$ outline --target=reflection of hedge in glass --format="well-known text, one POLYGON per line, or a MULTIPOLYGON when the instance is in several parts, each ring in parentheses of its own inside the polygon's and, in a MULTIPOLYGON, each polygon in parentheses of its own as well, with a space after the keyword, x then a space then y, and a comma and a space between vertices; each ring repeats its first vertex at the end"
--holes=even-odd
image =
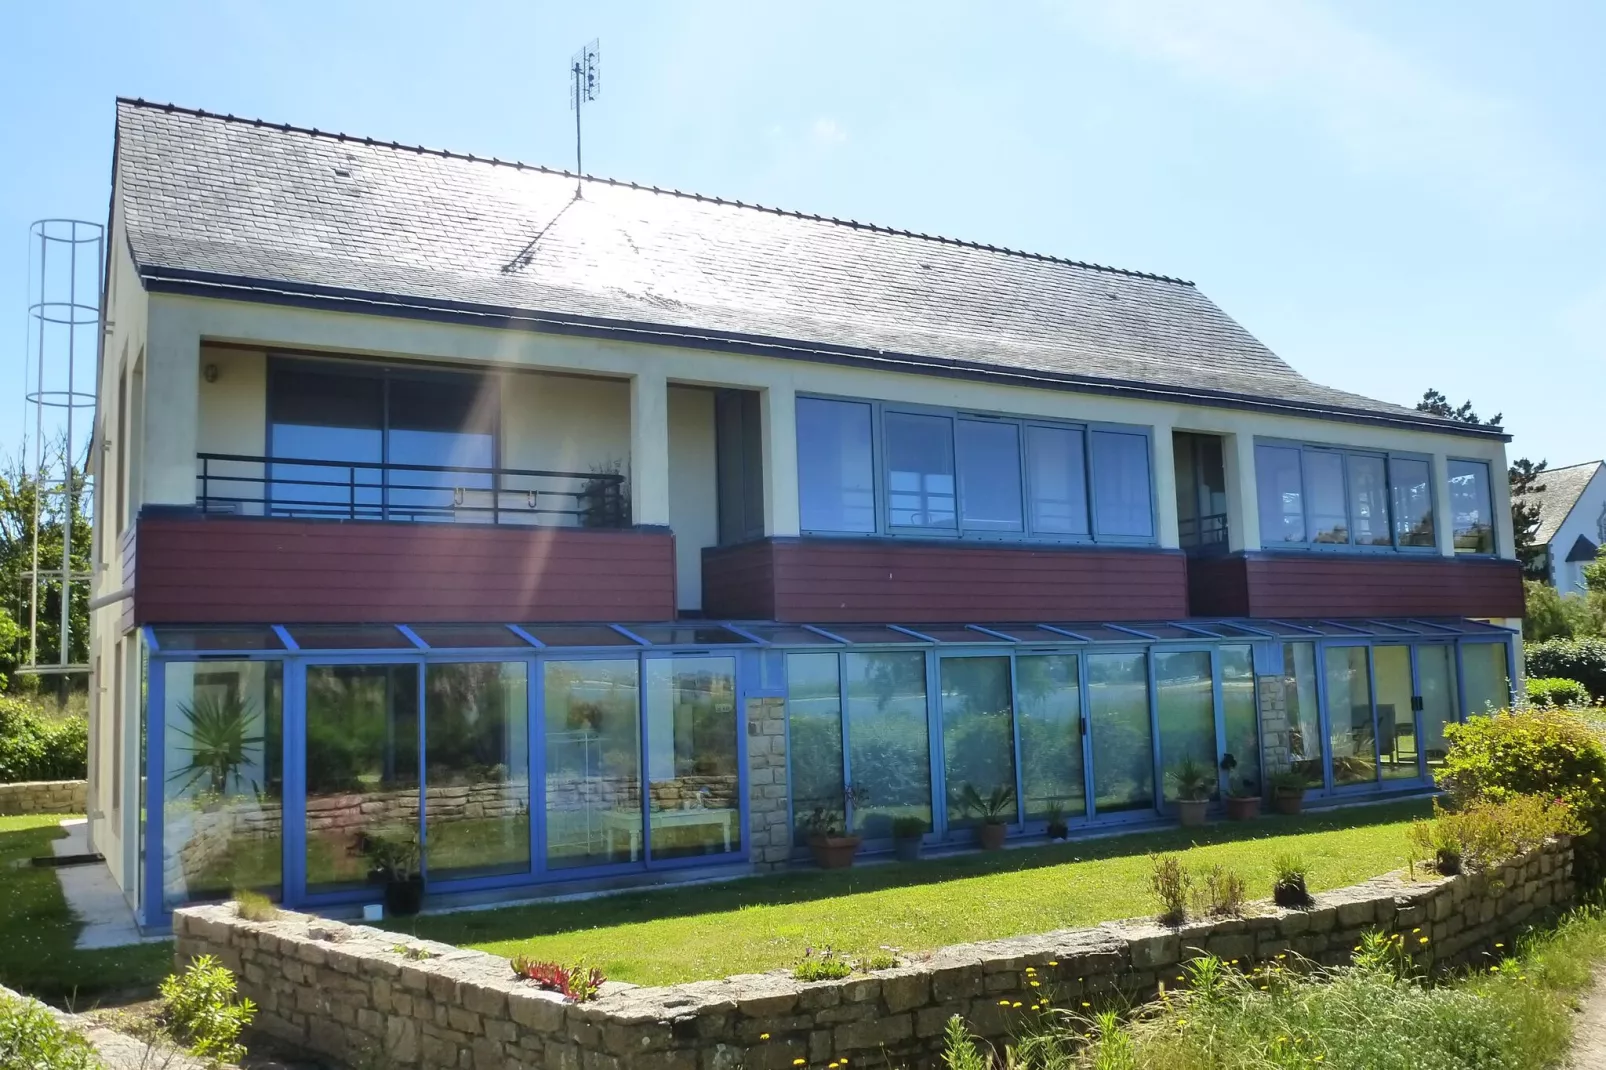
POLYGON ((984 797, 1003 787, 1014 793, 1014 734, 1009 660, 997 657, 947 658, 940 663, 945 773, 950 809, 949 825, 958 826, 976 820, 963 805, 964 786, 971 785, 984 797))
POLYGON ((900 816, 931 817, 930 755, 926 703, 924 653, 898 652, 845 654, 847 714, 852 783, 867 790, 870 802, 856 809, 856 831, 870 837, 889 837, 891 821, 900 816))
POLYGON ((1149 720, 1146 658, 1142 653, 1088 654, 1089 705, 1095 804, 1102 811, 1146 808, 1153 804, 1154 786, 1151 727, 1149 720))
POLYGON ((1084 784, 1077 655, 1036 655, 1016 658, 1017 719, 1027 819, 1047 819, 1057 803, 1061 816, 1079 816, 1086 812, 1084 784))

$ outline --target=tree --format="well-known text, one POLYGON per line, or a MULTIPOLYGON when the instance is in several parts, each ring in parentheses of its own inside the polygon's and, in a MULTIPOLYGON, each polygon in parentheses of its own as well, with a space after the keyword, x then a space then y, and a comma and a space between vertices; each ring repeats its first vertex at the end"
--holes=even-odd
POLYGON ((1494 417, 1487 421, 1481 420, 1473 409, 1470 400, 1464 402, 1458 407, 1452 407, 1443 393, 1431 388, 1425 392, 1422 400, 1416 406, 1416 410, 1470 424, 1484 426, 1499 426, 1503 417, 1503 413, 1496 413, 1494 417))
MULTIPOLYGON (((80 465, 71 466, 70 494, 46 493, 41 500, 37 476, 20 457, 0 462, 0 605, 18 628, 13 635, 0 626, 0 673, 11 677, 28 656, 27 630, 32 610, 32 585, 27 576, 34 567, 34 507, 39 500, 39 569, 59 567, 64 532, 70 523, 72 548, 70 568, 84 574, 91 570, 91 526, 86 510, 88 496, 86 476, 80 465)), ((60 654, 61 583, 42 580, 39 591, 37 657, 40 662, 55 662, 60 654)), ((71 641, 67 660, 83 664, 88 659, 88 583, 71 585, 69 609, 71 641)), ((53 447, 58 471, 63 447, 58 443, 53 447)))

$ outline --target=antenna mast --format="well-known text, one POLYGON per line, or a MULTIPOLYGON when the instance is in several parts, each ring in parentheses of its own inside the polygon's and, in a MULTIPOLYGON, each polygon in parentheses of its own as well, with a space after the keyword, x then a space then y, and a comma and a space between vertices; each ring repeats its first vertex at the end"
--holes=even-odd
POLYGON ((572 56, 570 68, 570 102, 576 118, 576 176, 583 174, 582 157, 582 127, 581 120, 584 103, 595 101, 600 91, 600 56, 599 41, 595 39, 572 56))

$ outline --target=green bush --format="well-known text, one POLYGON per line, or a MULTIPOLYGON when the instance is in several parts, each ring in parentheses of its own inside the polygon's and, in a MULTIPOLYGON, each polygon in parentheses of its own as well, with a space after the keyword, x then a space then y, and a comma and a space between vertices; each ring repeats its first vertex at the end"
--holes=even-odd
POLYGON ((1442 865, 1448 853, 1458 865, 1473 870, 1486 870, 1536 848, 1554 835, 1577 835, 1585 830, 1569 806, 1547 797, 1520 794, 1501 801, 1477 799, 1456 810, 1443 810, 1436 802, 1434 819, 1415 823, 1411 830, 1411 840, 1419 852, 1442 865))
POLYGON ((104 1065, 85 1039, 65 1028, 58 1019, 41 1006, 30 1001, 0 997, 0 1067, 34 1070, 100 1070, 104 1065))
POLYGON ((1526 683, 1527 697, 1533 706, 1548 707, 1562 707, 1588 704, 1590 697, 1588 690, 1579 682, 1563 678, 1529 678, 1526 683))
POLYGON ((1525 644, 1524 654, 1527 671, 1530 676, 1544 678, 1563 678, 1577 681, 1587 688, 1591 696, 1598 701, 1606 700, 1606 638, 1582 638, 1578 639, 1555 639, 1544 642, 1525 644))
POLYGON ((236 981, 232 973, 211 956, 203 955, 193 960, 182 975, 169 975, 160 985, 163 1024, 174 1039, 187 1047, 191 1054, 207 1060, 215 1066, 225 1062, 237 1062, 245 1055, 245 1047, 237 1042, 240 1031, 254 1019, 256 1007, 249 999, 235 1000, 236 981))
POLYGON ((87 777, 87 722, 82 716, 51 717, 35 703, 17 697, 0 695, 0 782, 82 779, 87 777))

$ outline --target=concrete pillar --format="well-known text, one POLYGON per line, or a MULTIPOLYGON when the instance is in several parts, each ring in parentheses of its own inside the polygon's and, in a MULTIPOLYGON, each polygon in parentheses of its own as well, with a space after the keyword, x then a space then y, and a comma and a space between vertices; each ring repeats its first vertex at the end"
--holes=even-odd
POLYGON ((1259 521, 1253 435, 1239 433, 1224 436, 1223 456, 1228 528, 1228 549, 1233 552, 1260 550, 1262 545, 1259 521))
POLYGON ((1180 546, 1173 433, 1173 428, 1168 424, 1157 423, 1152 430, 1152 461, 1154 489, 1156 504, 1156 537, 1161 548, 1176 548, 1180 546))
POLYGON ((663 372, 645 368, 630 380, 631 420, 630 489, 633 524, 669 527, 669 431, 667 382, 663 372))
POLYGON ((796 394, 790 384, 769 387, 762 392, 761 408, 764 457, 765 517, 765 534, 771 536, 797 536, 800 532, 798 474, 798 447, 796 429, 796 394))
POLYGON ((1448 455, 1440 452, 1432 455, 1431 462, 1432 470, 1431 477, 1434 490, 1434 513, 1436 544, 1439 554, 1446 556, 1454 556, 1454 544, 1451 501, 1448 477, 1448 455))
POLYGON ((142 375, 129 372, 131 433, 141 437, 137 448, 131 448, 126 469, 131 516, 140 504, 194 505, 196 500, 200 366, 200 337, 195 328, 176 316, 158 315, 154 308, 148 325, 142 375), (135 398, 136 382, 142 383, 143 398, 135 398))

